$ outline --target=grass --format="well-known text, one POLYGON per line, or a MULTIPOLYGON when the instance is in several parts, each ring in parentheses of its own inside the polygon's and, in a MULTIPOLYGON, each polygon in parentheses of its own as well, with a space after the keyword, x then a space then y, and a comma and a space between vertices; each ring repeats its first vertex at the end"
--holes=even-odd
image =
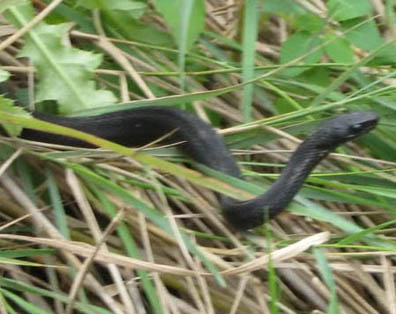
POLYGON ((0 305, 2 313, 301 313, 317 311, 329 313, 396 313, 393 255, 396 249, 395 233, 396 161, 394 87, 395 44, 392 36, 394 12, 391 1, 377 1, 375 9, 367 2, 324 1, 252 0, 241 3, 230 1, 174 1, 172 5, 165 1, 140 2, 124 1, 121 6, 105 1, 85 2, 37 0, 0 3, 0 53, 0 83, 6 94, 0 100, 0 119, 17 136, 18 127, 28 127, 73 136, 99 146, 99 150, 81 149, 29 142, 13 137, 2 137, 0 177, 1 250, 0 305), (132 149, 80 132, 29 118, 9 106, 10 98, 27 108, 78 115, 90 115, 147 105, 176 106, 192 112, 218 129, 240 164, 244 175, 243 181, 195 164, 174 147, 151 147, 132 149), (237 232, 223 220, 214 192, 245 199, 261 193, 274 181, 301 140, 324 120, 343 112, 364 109, 375 110, 381 117, 379 128, 362 138, 341 147, 316 169, 287 210, 269 223, 248 232, 237 232), (73 22, 73 28, 58 25, 73 22))

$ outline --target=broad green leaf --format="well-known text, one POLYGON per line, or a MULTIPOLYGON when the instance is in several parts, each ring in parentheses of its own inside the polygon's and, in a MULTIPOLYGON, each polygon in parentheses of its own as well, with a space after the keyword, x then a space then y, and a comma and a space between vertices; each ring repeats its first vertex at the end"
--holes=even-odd
POLYGON ((353 64, 348 70, 344 72, 333 81, 326 89, 322 94, 316 96, 311 102, 311 106, 316 107, 324 101, 330 93, 334 92, 338 88, 348 79, 354 75, 360 67, 369 63, 382 53, 389 48, 394 46, 395 38, 390 41, 386 42, 378 47, 370 54, 361 59, 353 64))
POLYGON ((119 0, 115 1, 99 0, 80 0, 77 5, 91 9, 114 10, 124 11, 136 19, 140 18, 144 13, 147 6, 145 3, 139 1, 129 0, 119 0))
POLYGON ((28 1, 26 0, 3 0, 1 1, 0 2, 0 13, 1 13, 6 10, 12 6, 17 6, 21 5, 28 4, 28 1))
POLYGON ((373 50, 375 49, 385 42, 385 41, 381 36, 376 24, 373 20, 365 21, 362 19, 354 19, 342 23, 342 26, 345 32, 345 38, 349 40, 353 44, 360 48, 367 50, 373 50))
POLYGON ((50 62, 57 62, 63 67, 68 66, 77 67, 81 67, 88 71, 92 71, 96 69, 101 62, 101 55, 92 53, 67 46, 61 42, 63 36, 65 36, 70 26, 67 24, 50 25, 42 23, 37 27, 35 29, 35 33, 42 38, 40 44, 44 44, 47 48, 46 50, 37 49, 35 41, 28 40, 20 54, 23 57, 29 57, 39 68, 47 66, 42 59, 48 48, 49 53, 53 53, 57 60, 47 60, 50 62))
MULTIPOLYGON (((316 85, 317 86, 325 87, 329 86, 331 82, 330 78, 330 74, 331 72, 328 67, 316 67, 304 72, 304 73, 300 76, 306 80, 306 82, 311 82, 311 83, 316 85)), ((338 95, 334 92, 333 95, 330 95, 329 98, 335 99, 338 95)), ((339 100, 342 97, 338 97, 339 100)))
POLYGON ((263 11, 266 12, 276 13, 297 14, 302 14, 306 12, 306 10, 294 0, 266 0, 261 2, 263 2, 263 11))
MULTIPOLYGON (((296 59, 302 56, 306 55, 306 57, 302 60, 296 63, 297 64, 316 63, 320 58, 323 52, 321 48, 313 52, 311 52, 321 44, 321 40, 317 37, 307 32, 299 32, 289 37, 287 41, 285 41, 281 48, 280 59, 280 63, 287 63, 296 59)), ((292 76, 296 76, 310 68, 294 68, 292 69, 288 69, 282 72, 283 73, 292 76)))
POLYGON ((162 47, 173 47, 173 42, 171 36, 166 32, 161 31, 152 25, 142 23, 137 20, 143 12, 142 2, 127 0, 117 1, 97 0, 79 1, 80 5, 90 9, 100 9, 103 14, 103 22, 111 36, 124 38, 128 40, 136 41, 153 45, 158 45, 162 47))
POLYGON ((325 35, 325 39, 329 43, 325 45, 324 49, 327 55, 334 61, 340 63, 354 63, 354 55, 349 42, 343 38, 339 37, 337 38, 335 34, 329 33, 325 35))
POLYGON ((331 18, 337 21, 343 21, 359 17, 365 16, 370 14, 372 9, 370 3, 366 0, 353 1, 349 0, 330 0, 327 5, 328 6, 329 14, 331 18))
POLYGON ((156 8, 164 17, 178 46, 179 53, 178 56, 178 60, 180 76, 180 87, 184 92, 185 86, 185 57, 187 53, 201 33, 203 29, 205 21, 205 5, 203 0, 175 0, 171 1, 163 0, 155 0, 154 4, 156 8))
POLYGON ((189 50, 203 30, 205 19, 205 5, 203 0, 174 0, 170 1, 166 0, 155 0, 154 5, 164 18, 179 46, 184 45, 188 51, 189 50))
POLYGON ((151 25, 144 24, 137 21, 128 14, 123 11, 118 11, 106 10, 104 13, 105 20, 108 25, 117 30, 114 32, 115 36, 120 36, 120 34, 125 38, 129 40, 135 41, 152 45, 157 45, 161 47, 174 47, 174 43, 170 34, 159 30, 155 27, 151 25))
POLYGON ((314 34, 318 33, 323 29, 324 25, 324 20, 319 16, 315 14, 310 13, 306 13, 296 18, 296 24, 299 26, 300 30, 308 32, 314 34))
POLYGON ((18 27, 22 27, 24 25, 21 25, 19 20, 22 20, 29 21, 34 18, 34 11, 32 6, 30 2, 28 1, 15 1, 12 6, 8 5, 7 9, 4 13, 7 20, 13 24, 18 27))
POLYGON ((118 0, 108 4, 111 9, 118 10, 126 11, 133 10, 141 10, 146 8, 147 6, 145 3, 141 2, 134 1, 128 0, 118 0))

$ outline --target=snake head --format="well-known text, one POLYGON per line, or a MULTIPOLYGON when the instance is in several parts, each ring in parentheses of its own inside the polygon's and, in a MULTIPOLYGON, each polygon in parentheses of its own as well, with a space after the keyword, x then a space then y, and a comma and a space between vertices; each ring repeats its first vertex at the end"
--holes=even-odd
POLYGON ((349 140, 361 135, 367 133, 373 129, 377 126, 379 120, 379 116, 375 112, 369 111, 356 111, 339 117, 342 124, 342 119, 344 119, 346 124, 349 128, 348 132, 349 140))
POLYGON ((375 128, 379 120, 379 116, 375 112, 369 111, 357 111, 340 115, 323 123, 319 129, 311 135, 311 137, 320 139, 318 143, 332 149, 332 148, 365 134, 375 128))

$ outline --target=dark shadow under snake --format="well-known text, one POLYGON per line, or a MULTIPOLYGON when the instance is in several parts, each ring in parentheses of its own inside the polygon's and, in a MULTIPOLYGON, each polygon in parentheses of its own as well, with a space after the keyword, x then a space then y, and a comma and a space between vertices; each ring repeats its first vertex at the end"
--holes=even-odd
MULTIPOLYGON (((165 139, 167 143, 183 142, 178 147, 196 161, 213 169, 235 177, 241 177, 239 167, 227 148, 223 139, 212 127, 192 114, 175 108, 151 106, 131 109, 94 116, 86 117, 62 117, 39 113, 33 114, 36 118, 89 133, 126 146, 140 146, 151 142, 167 134, 172 134, 165 139)), ((368 132, 376 126, 379 119, 376 113, 369 111, 358 111, 338 116, 323 123, 315 132, 308 136, 292 155, 286 167, 273 185, 263 194, 250 200, 242 201, 223 195, 217 195, 225 218, 236 227, 240 229, 249 229, 263 224, 266 219, 276 216, 287 206, 301 187, 306 178, 317 164, 338 146, 368 132)), ((30 129, 24 129, 21 137, 30 140, 81 147, 93 147, 88 144, 73 138, 30 129)))

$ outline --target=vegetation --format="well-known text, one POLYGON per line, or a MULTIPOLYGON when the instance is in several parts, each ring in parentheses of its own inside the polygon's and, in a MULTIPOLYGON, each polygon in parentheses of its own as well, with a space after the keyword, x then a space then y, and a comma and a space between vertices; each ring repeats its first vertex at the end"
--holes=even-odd
POLYGON ((396 48, 394 1, 294 0, 151 0, 51 0, 2 0, 0 4, 0 120, 10 137, 2 137, 0 177, 1 250, 0 313, 310 313, 314 311, 330 313, 396 313, 396 300, 393 258, 396 248, 394 225, 396 198, 395 80, 396 48), (86 134, 36 120, 28 116, 31 109, 69 115, 90 115, 147 105, 175 106, 190 111, 219 129, 243 170, 244 181, 200 167, 201 172, 191 170, 191 161, 174 147, 150 146, 133 150, 86 134), (222 219, 214 191, 243 199, 261 193, 273 182, 300 141, 322 121, 343 112, 364 109, 375 110, 382 118, 376 130, 358 140, 341 147, 316 169, 287 211, 269 223, 248 232, 237 232, 222 219), (26 141, 16 138, 24 126, 77 137, 101 148, 97 150, 79 149, 26 141))

